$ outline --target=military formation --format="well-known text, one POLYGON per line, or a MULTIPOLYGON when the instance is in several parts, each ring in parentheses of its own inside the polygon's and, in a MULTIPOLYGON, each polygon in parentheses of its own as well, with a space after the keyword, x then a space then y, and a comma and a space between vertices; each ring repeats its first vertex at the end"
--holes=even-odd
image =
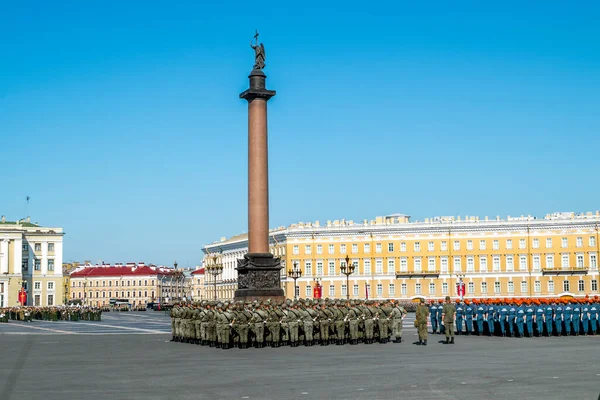
POLYGON ((225 349, 236 347, 243 349, 251 347, 260 348, 266 347, 330 345, 388 343, 393 336, 393 343, 402 343, 402 321, 408 312, 397 300, 365 300, 301 299, 281 302, 267 301, 240 302, 229 302, 203 301, 199 303, 176 305, 171 311, 172 341, 189 343, 225 349))
POLYGON ((81 320, 92 321, 101 321, 102 310, 97 307, 75 306, 31 307, 27 306, 0 308, 0 322, 9 322, 9 320, 31 322, 34 320, 57 321, 77 321, 81 320))
MULTIPOLYGON (((472 335, 482 335, 508 337, 538 337, 592 335, 597 335, 599 327, 600 300, 597 296, 593 298, 571 299, 497 299, 456 301, 456 312, 455 325, 457 334, 472 335)), ((446 328, 444 321, 441 317, 444 305, 430 301, 429 312, 432 333, 444 333, 446 328)))

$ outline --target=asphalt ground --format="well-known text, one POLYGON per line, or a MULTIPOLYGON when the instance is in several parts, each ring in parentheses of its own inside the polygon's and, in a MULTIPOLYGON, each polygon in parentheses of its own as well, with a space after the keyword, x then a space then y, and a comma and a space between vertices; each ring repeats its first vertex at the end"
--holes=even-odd
POLYGON ((403 343, 344 346, 287 347, 240 350, 224 350, 169 341, 169 318, 162 313, 104 313, 102 322, 44 322, 0 324, 0 400, 24 399, 35 400, 107 398, 112 399, 434 399, 598 399, 600 392, 600 336, 584 336, 564 338, 498 338, 457 336, 455 345, 441 345, 442 335, 430 335, 428 347, 412 345, 417 340, 411 317, 406 319, 403 343))

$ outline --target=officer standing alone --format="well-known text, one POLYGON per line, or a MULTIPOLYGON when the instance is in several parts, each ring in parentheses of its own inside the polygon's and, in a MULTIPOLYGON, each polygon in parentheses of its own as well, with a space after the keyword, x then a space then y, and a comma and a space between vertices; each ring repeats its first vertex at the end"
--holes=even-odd
POLYGON ((454 304, 453 305, 449 296, 445 297, 446 302, 443 306, 442 311, 442 318, 445 328, 445 332, 446 340, 445 344, 454 344, 454 323, 456 308, 454 304))

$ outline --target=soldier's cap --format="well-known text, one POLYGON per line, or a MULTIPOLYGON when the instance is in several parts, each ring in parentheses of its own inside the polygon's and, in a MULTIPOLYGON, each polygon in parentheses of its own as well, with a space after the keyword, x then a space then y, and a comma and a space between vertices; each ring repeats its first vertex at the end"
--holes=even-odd
MULTIPOLYGON (((424 304, 425 303, 425 299, 424 298, 420 298, 420 303, 424 304)), ((433 302, 432 303, 433 305, 433 302)))
POLYGON ((450 301, 451 300, 450 296, 446 296, 445 299, 446 301, 450 301))

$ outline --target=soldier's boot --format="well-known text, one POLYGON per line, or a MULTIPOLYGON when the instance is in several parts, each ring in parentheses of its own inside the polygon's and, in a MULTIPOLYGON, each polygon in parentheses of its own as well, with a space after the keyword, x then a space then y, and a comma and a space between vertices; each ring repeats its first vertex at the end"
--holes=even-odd
POLYGON ((416 344, 419 345, 423 345, 423 340, 419 339, 418 343, 416 344))
POLYGON ((450 343, 450 344, 454 344, 455 342, 454 341, 454 337, 452 337, 450 343))
POLYGON ((402 337, 399 337, 397 342, 400 343, 402 342, 402 337))
POLYGON ((450 343, 450 339, 447 337, 444 344, 449 344, 450 343))
POLYGON ((427 344, 427 340, 424 340, 423 343, 424 346, 428 345, 427 344))
POLYGON ((171 337, 173 338, 169 341, 173 342, 176 341, 176 337, 174 336, 171 337))

